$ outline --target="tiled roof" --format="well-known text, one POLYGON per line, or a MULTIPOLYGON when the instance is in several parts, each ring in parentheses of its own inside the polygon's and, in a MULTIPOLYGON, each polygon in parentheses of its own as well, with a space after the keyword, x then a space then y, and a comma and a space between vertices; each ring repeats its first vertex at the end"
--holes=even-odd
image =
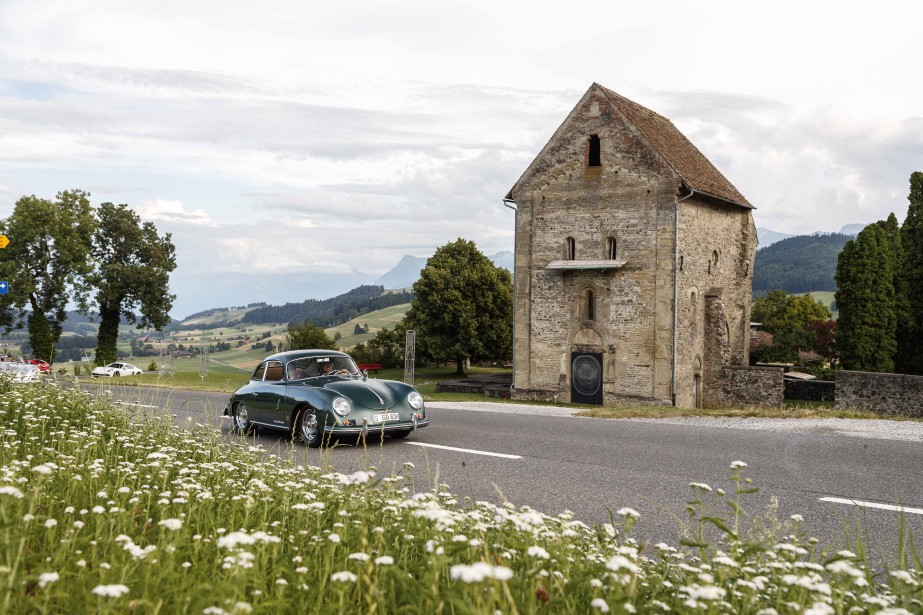
POLYGON ((753 209, 747 200, 695 146, 676 128, 670 120, 602 86, 595 84, 607 97, 611 102, 642 134, 673 168, 689 188, 746 208, 753 209))

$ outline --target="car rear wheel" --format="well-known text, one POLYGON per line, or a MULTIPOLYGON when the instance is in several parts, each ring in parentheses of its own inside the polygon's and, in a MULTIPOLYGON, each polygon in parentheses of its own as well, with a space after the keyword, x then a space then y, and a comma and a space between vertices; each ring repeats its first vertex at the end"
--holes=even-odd
POLYGON ((121 373, 119 371, 115 371, 113 374, 114 377, 120 377, 121 375, 121 373))
POLYGON ((401 439, 405 438, 411 434, 413 430, 403 430, 397 431, 389 432, 389 436, 394 439, 401 439))
POLYGON ((234 406, 232 414, 234 431, 239 434, 246 435, 252 432, 253 428, 252 422, 249 419, 248 409, 244 403, 240 402, 234 406))
POLYGON ((319 448, 323 442, 325 431, 324 425, 320 423, 314 410, 310 408, 306 408, 299 411, 296 428, 296 433, 299 439, 303 442, 310 448, 319 448))

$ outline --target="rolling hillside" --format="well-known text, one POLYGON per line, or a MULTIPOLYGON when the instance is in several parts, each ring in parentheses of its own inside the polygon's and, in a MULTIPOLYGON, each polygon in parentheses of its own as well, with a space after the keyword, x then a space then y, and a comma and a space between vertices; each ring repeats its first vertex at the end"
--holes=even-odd
POLYGON ((780 289, 792 293, 801 293, 815 291, 836 291, 836 285, 834 277, 838 256, 846 242, 853 238, 848 235, 836 233, 789 237, 757 251, 754 264, 753 287, 754 294, 761 294, 771 290, 780 289))

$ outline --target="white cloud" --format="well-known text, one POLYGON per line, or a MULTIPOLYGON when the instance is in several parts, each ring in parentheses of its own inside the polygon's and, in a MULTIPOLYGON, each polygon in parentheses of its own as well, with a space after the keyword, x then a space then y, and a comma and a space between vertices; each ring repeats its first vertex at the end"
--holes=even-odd
POLYGON ((805 2, 782 0, 766 5, 719 0, 710 3, 573 1, 566 10, 535 10, 534 2, 387 0, 373 3, 325 3, 267 0, 259 3, 165 0, 154 5, 115 0, 6 0, 0 4, 0 216, 24 193, 51 197, 61 189, 92 187, 94 201, 128 202, 163 232, 173 232, 181 267, 174 274, 175 286, 207 297, 184 299, 193 311, 208 301, 214 271, 230 277, 220 284, 231 294, 240 276, 250 276, 238 304, 270 296, 274 271, 355 280, 353 270, 381 274, 406 254, 428 256, 439 246, 460 236, 473 240, 487 253, 512 249, 513 213, 500 200, 594 80, 670 118, 757 207, 757 224, 784 232, 830 230, 906 212, 907 177, 923 167, 923 90, 916 83, 917 27, 923 17, 923 6, 883 0, 872 9, 857 0, 805 2))
POLYGON ((150 201, 144 201, 135 207, 136 211, 143 219, 155 222, 163 222, 199 226, 216 226, 210 216, 203 210, 186 211, 181 202, 161 199, 157 199, 150 201))

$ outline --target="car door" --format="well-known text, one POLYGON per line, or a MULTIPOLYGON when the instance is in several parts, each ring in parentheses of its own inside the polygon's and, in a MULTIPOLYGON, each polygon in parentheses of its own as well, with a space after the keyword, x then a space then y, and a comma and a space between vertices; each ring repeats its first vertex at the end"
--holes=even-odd
POLYGON ((251 421, 277 427, 284 427, 287 422, 285 418, 286 411, 282 406, 286 385, 282 363, 278 361, 267 361, 265 365, 265 372, 262 382, 255 389, 255 395, 252 404, 252 410, 251 421))

